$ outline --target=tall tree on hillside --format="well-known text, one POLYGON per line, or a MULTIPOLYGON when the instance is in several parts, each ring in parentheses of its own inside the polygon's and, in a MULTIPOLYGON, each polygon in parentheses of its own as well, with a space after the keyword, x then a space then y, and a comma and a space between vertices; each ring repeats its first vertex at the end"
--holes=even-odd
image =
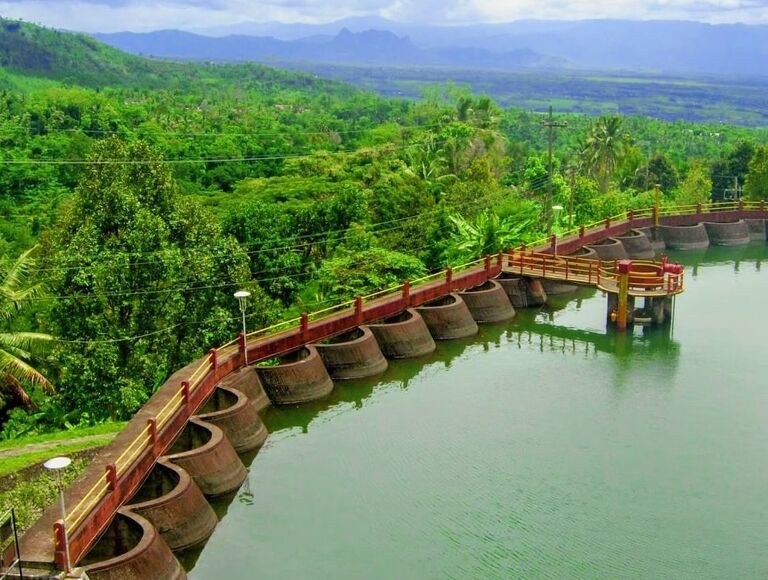
POLYGON ((701 203, 707 203, 711 201, 712 191, 712 182, 710 174, 710 169, 705 160, 698 159, 692 162, 684 180, 681 184, 675 198, 676 203, 680 205, 691 205, 701 203))
POLYGON ((168 374, 208 349, 231 339, 237 328, 237 307, 231 293, 244 286, 254 293, 249 306, 253 325, 265 324, 271 304, 257 286, 250 283, 247 256, 233 238, 223 236, 216 220, 191 199, 181 196, 169 168, 155 152, 142 142, 127 144, 113 138, 96 145, 92 164, 88 167, 72 201, 54 229, 48 233, 45 246, 51 293, 58 297, 50 315, 58 336, 68 341, 55 350, 62 371, 57 385, 66 405, 97 418, 124 417, 139 407, 168 374))
POLYGON ((30 362, 34 355, 45 352, 52 338, 49 334, 15 331, 13 320, 42 293, 42 283, 29 283, 29 273, 34 264, 31 255, 33 248, 24 253, 11 265, 0 272, 0 398, 9 398, 26 407, 32 406, 32 399, 25 388, 26 384, 38 384, 47 392, 53 392, 53 387, 46 377, 32 366, 30 362))
POLYGON ((583 148, 582 154, 584 165, 589 173, 598 183, 600 191, 604 193, 608 191, 612 177, 624 153, 627 140, 627 136, 622 126, 622 119, 618 116, 606 116, 599 119, 592 126, 583 148))
POLYGON ((763 145, 757 148, 754 153, 749 164, 749 172, 747 175, 744 188, 745 196, 751 200, 768 200, 768 146, 763 145))

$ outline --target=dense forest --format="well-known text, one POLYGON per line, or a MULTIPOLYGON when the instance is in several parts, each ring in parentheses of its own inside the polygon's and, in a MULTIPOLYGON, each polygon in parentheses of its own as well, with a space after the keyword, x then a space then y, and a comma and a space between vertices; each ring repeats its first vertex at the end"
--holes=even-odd
MULTIPOLYGON (((544 116, 515 108, 501 109, 492 99, 449 86, 427 92, 418 100, 387 99, 338 83, 254 65, 181 64, 130 57, 85 37, 0 20, 0 256, 0 371, 2 438, 131 416, 171 372, 212 346, 229 341, 238 330, 239 313, 232 293, 241 287, 252 291, 248 323, 250 330, 427 274, 546 234, 546 192, 550 177, 544 116)), ((557 115, 567 125, 557 130, 552 171, 554 203, 566 209, 554 216, 554 231, 652 204, 654 185, 661 184, 665 203, 702 203, 743 195, 757 200, 768 197, 768 130, 662 121, 638 117, 557 115)))

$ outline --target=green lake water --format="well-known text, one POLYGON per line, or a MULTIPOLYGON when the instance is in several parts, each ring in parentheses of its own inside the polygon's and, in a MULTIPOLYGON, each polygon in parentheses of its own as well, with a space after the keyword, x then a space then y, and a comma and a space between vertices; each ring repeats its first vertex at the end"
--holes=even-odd
POLYGON ((748 247, 671 255, 686 265, 687 291, 677 299, 674 326, 619 335, 605 331, 605 296, 586 290, 543 309, 521 311, 511 324, 484 327, 470 340, 439 343, 437 353, 424 359, 391 363, 386 374, 376 379, 338 384, 330 400, 293 409, 270 409, 263 415, 272 435, 251 463, 249 481, 229 504, 219 506, 223 519, 190 571, 191 579, 393 578, 558 578, 739 579, 768 578, 768 270, 767 244, 753 244, 748 247))

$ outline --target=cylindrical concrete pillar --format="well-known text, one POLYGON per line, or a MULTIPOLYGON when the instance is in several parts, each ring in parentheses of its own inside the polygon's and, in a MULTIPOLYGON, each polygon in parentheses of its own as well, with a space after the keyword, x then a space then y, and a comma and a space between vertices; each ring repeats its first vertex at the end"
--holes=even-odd
POLYGON ((627 259, 627 253, 622 243, 616 238, 609 237, 604 240, 591 244, 585 246, 586 248, 593 249, 597 254, 601 260, 614 260, 627 259))
POLYGON ((126 507, 135 513, 147 519, 158 531, 172 551, 181 551, 201 544, 210 536, 217 524, 217 517, 200 490, 189 474, 183 469, 161 458, 145 481, 126 507))
POLYGON ((542 284, 539 280, 533 280, 526 278, 507 272, 502 272, 494 279, 501 285, 514 308, 525 308, 529 307, 540 306, 546 303, 547 296, 542 284))
POLYGON ((220 496, 237 490, 244 481, 247 474, 245 467, 230 442, 219 427, 193 417, 188 423, 171 448, 167 459, 187 471, 204 494, 209 497, 220 496))
POLYGON ((330 376, 334 380, 354 379, 373 376, 383 373, 388 368, 388 363, 370 329, 364 326, 328 340, 324 343, 314 344, 330 376))
POLYGON ((458 294, 453 293, 424 304, 416 309, 424 320, 434 340, 446 340, 464 338, 478 333, 478 327, 467 306, 458 294))
POLYGON ((217 426, 222 429, 237 453, 244 453, 261 447, 267 438, 268 433, 255 408, 244 394, 237 390, 219 386, 202 408, 196 418, 217 426))
POLYGON ((745 245, 751 242, 750 229, 744 220, 740 220, 735 222, 703 222, 706 229, 710 244, 717 246, 730 246, 745 245))
POLYGON ((704 249, 709 246, 709 240, 705 226, 702 223, 689 226, 660 226, 665 242, 667 248, 675 250, 687 250, 704 249))
POLYGON ((421 315, 415 309, 408 309, 402 313, 378 323, 368 325, 374 335, 384 355, 388 358, 396 359, 411 358, 425 355, 434 351, 436 347, 435 343, 421 315))
POLYGON ((496 280, 491 279, 478 286, 473 287, 459 293, 459 296, 463 299, 476 322, 481 323, 491 323, 500 322, 512 319, 515 315, 515 311, 505 291, 496 280))
POLYGON ((241 369, 228 375, 221 381, 220 386, 237 390, 246 395, 253 406, 259 411, 268 406, 270 403, 259 378, 255 367, 250 366, 241 368, 241 369))
POLYGON ((654 252, 660 252, 667 248, 660 228, 653 226, 654 227, 640 228, 637 230, 645 235, 648 239, 654 252))
POLYGON ((330 394, 333 388, 333 383, 315 346, 308 345, 289 355, 280 358, 280 364, 272 367, 257 367, 257 372, 266 393, 273 404, 284 405, 303 403, 323 398, 330 394))
POLYGON ((87 555, 83 563, 88 577, 92 580, 144 580, 150 578, 158 580, 184 580, 187 576, 181 565, 154 526, 144 518, 126 509, 120 509, 106 531, 87 555))
POLYGON ((655 252, 648 237, 643 232, 633 229, 626 234, 616 237, 622 244, 627 254, 628 258, 635 260, 652 260, 655 256, 655 252))
POLYGON ((749 228, 750 236, 753 241, 766 241, 768 238, 767 233, 766 220, 762 219, 746 219, 745 221, 749 228))

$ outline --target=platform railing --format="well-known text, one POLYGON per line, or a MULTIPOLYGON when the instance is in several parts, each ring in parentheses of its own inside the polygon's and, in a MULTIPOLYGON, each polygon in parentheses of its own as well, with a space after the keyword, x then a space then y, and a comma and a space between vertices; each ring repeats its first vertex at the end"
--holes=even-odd
MULTIPOLYGON (((93 543, 95 536, 76 543, 76 548, 71 550, 71 538, 77 535, 84 522, 116 487, 119 481, 147 451, 156 448, 159 431, 175 422, 180 413, 191 417, 188 407, 198 388, 215 377, 218 359, 225 349, 231 350, 236 344, 241 352, 245 343, 242 336, 217 349, 212 349, 209 354, 167 401, 165 405, 147 425, 125 448, 116 461, 108 466, 105 474, 97 480, 76 505, 72 507, 64 520, 59 520, 54 527, 54 547, 59 565, 64 563, 64 553, 69 552, 72 562, 78 562, 93 543)), ((494 256, 487 256, 459 266, 430 274, 408 283, 335 305, 248 333, 245 338, 249 342, 266 340, 278 334, 294 330, 302 325, 353 312, 362 304, 404 296, 412 285, 422 287, 443 282, 448 293, 453 290, 452 281, 454 275, 476 269, 489 275, 494 256)), ((616 279, 615 269, 611 264, 576 257, 566 259, 553 253, 532 252, 521 246, 505 255, 505 263, 514 271, 564 280, 584 283, 606 288, 613 285, 616 279)), ((587 234, 622 224, 631 226, 635 219, 663 216, 686 215, 741 211, 766 212, 766 201, 755 202, 739 201, 628 210, 615 216, 567 231, 561 237, 583 237, 587 234)), ((679 294, 684 288, 683 275, 666 274, 663 280, 668 294, 679 294)), ((633 274, 637 289, 650 288, 652 274, 633 274)), ((535 249, 557 244, 555 239, 547 238, 532 243, 527 246, 535 249)), ((496 266, 501 266, 503 257, 500 253, 496 258, 496 266)), ((104 529, 101 525, 96 536, 104 529)))

